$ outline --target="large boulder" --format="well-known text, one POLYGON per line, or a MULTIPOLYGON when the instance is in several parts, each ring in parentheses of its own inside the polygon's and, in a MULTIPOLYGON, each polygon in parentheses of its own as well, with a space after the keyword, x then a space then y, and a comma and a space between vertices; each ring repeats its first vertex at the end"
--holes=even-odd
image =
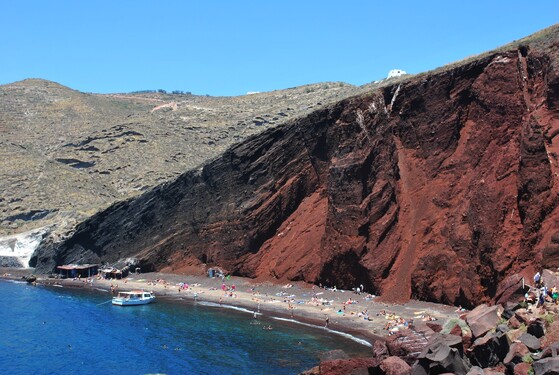
POLYGON ((386 341, 387 346, 391 355, 400 357, 410 364, 414 362, 417 357, 428 344, 430 339, 436 334, 431 329, 417 330, 409 329, 407 330, 400 331, 393 335, 388 337, 386 341))
POLYGON ((468 360, 463 356, 462 341, 460 337, 452 335, 445 335, 441 334, 434 337, 429 344, 418 357, 418 360, 413 369, 413 374, 419 374, 423 372, 427 374, 443 374, 441 373, 467 374, 471 366, 468 360))
POLYGON ((503 308, 501 305, 488 306, 487 304, 482 304, 466 314, 465 319, 472 331, 473 336, 477 338, 483 336, 488 332, 496 327, 500 319, 503 308))
POLYGON ((428 369, 426 369, 420 365, 419 361, 416 361, 412 366, 411 371, 411 375, 428 375, 428 369))
POLYGON ((411 369, 410 365, 403 360, 398 357, 392 356, 388 357, 381 361, 379 367, 383 374, 388 375, 407 375, 411 374, 411 369))
POLYGON ((368 370, 374 371, 374 369, 378 367, 380 360, 376 358, 351 358, 342 350, 332 350, 321 355, 320 360, 320 365, 301 373, 303 375, 343 375, 347 374, 358 375, 368 375, 370 371, 368 370))
POLYGON ((508 321, 509 328, 516 329, 520 328, 521 324, 520 322, 516 316, 512 316, 508 321))
POLYGON ((445 325, 441 333, 447 333, 453 335, 460 336, 462 339, 463 348, 467 349, 471 346, 472 342, 472 332, 470 328, 464 320, 460 319, 450 319, 445 325))
POLYGON ((542 279, 546 286, 550 288, 554 286, 559 287, 559 273, 552 271, 548 269, 544 269, 542 273, 542 279))
POLYGON ((502 314, 502 318, 509 320, 513 315, 514 317, 515 310, 519 309, 520 308, 520 304, 518 302, 508 301, 503 306, 504 309, 502 314))
POLYGON ((534 370, 534 375, 555 375, 559 374, 559 357, 551 357, 545 358, 540 360, 533 363, 532 366, 534 370))
POLYGON ((531 319, 527 328, 527 332, 537 338, 541 338, 541 337, 545 336, 545 327, 544 323, 542 319, 538 317, 538 318, 531 319))
POLYGON ((376 340, 373 345, 372 352, 373 350, 373 357, 380 359, 380 360, 384 359, 390 355, 388 348, 385 341, 383 340, 376 340))
POLYGON ((525 330, 518 328, 520 329, 513 329, 509 330, 506 334, 508 337, 510 342, 517 342, 522 334, 526 333, 525 330))
POLYGON ((526 375, 533 374, 532 366, 530 363, 522 362, 516 365, 515 366, 513 372, 514 375, 526 375))
POLYGON ((516 311, 515 312, 515 317, 521 324, 525 324, 528 325, 532 316, 531 313, 528 312, 528 310, 523 308, 524 309, 519 309, 516 311))
POLYGON ((505 375, 506 369, 504 366, 500 365, 493 368, 485 368, 483 374, 486 375, 505 375))
POLYGON ((438 333, 442 331, 443 330, 443 326, 439 323, 428 321, 429 322, 425 322, 425 325, 435 332, 438 333))
POLYGON ((351 359, 340 359, 321 362, 319 366, 319 374, 324 375, 345 375, 349 374, 354 375, 369 375, 369 369, 372 370, 379 365, 379 361, 372 358, 353 358, 351 359))
POLYGON ((512 310, 507 308, 506 307, 501 315, 501 316, 503 319, 507 319, 508 320, 514 316, 514 310, 512 310))
POLYGON ((484 375, 484 370, 481 368, 477 366, 472 366, 467 375, 484 375))
POLYGON ((550 345, 544 348, 539 354, 538 359, 541 359, 549 357, 555 357, 558 355, 559 351, 559 342, 555 342, 550 345))
POLYGON ((540 349, 541 348, 541 344, 539 339, 532 335, 528 333, 524 333, 518 338, 518 342, 519 341, 525 345, 530 351, 534 352, 540 349))
POLYGON ((510 348, 510 342, 507 335, 501 332, 488 332, 485 336, 475 340, 471 348, 468 349, 468 356, 472 364, 485 368, 495 366, 505 358, 510 348))
POLYGON ((506 333, 509 331, 510 331, 510 329, 507 324, 499 324, 496 328, 496 330, 497 332, 506 333))
POLYGON ((461 329, 457 324, 449 333, 449 334, 461 337, 463 349, 468 349, 472 344, 472 338, 471 331, 465 331, 461 329))
POLYGON ((530 350, 523 343, 519 342, 514 342, 510 347, 509 351, 503 360, 503 364, 508 368, 510 372, 513 372, 516 365, 523 362, 523 357, 530 353, 530 350))
POLYGON ((522 279, 522 276, 518 274, 514 274, 504 279, 499 285, 495 295, 495 299, 496 303, 501 304, 505 304, 505 303, 513 300, 517 300, 519 297, 524 295, 522 279))

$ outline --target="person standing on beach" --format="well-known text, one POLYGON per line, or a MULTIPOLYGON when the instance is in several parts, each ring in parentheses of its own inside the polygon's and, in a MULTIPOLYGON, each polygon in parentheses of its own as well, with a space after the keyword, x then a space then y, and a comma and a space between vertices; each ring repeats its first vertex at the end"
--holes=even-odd
POLYGON ((325 324, 325 328, 327 328, 329 323, 329 318, 326 314, 325 324))
POLYGON ((535 287, 539 288, 541 284, 541 275, 539 271, 534 275, 534 281, 535 287))

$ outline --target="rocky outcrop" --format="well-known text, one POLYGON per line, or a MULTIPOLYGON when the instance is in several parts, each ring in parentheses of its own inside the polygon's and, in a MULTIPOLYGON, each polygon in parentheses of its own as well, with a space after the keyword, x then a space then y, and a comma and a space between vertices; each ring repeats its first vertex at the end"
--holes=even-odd
POLYGON ((382 374, 391 375, 409 375, 411 372, 411 367, 403 360, 398 357, 391 356, 381 361, 379 365, 379 369, 382 374))
POLYGON ((484 304, 478 306, 474 309, 465 315, 467 324, 468 324, 472 331, 473 336, 478 337, 483 335, 495 327, 500 318, 503 311, 502 307, 499 305, 492 306, 490 307, 484 304))
POLYGON ((536 375, 550 375, 559 373, 559 357, 550 357, 552 358, 547 358, 534 363, 533 365, 534 373, 536 375))
POLYGON ((338 359, 321 361, 320 365, 301 373, 301 375, 340 375, 344 374, 359 375, 367 375, 371 372, 368 371, 378 365, 378 360, 370 358, 354 358, 352 359, 338 359))
POLYGON ((32 256, 48 232, 50 228, 40 228, 40 229, 28 232, 10 236, 0 237, 0 266, 6 267, 25 268, 29 267, 29 261, 32 256))
MULTIPOLYGON (((332 370, 331 374, 350 374, 355 364, 355 371, 364 371, 365 363, 369 374, 469 374, 556 374, 559 357, 557 355, 559 345, 557 341, 541 348, 538 339, 525 332, 528 327, 514 328, 511 322, 512 316, 508 320, 502 315, 489 331, 477 331, 478 335, 473 337, 474 341, 471 346, 466 345, 460 332, 452 328, 450 334, 445 332, 454 324, 447 324, 441 333, 432 333, 427 340, 419 341, 415 340, 414 350, 419 350, 419 354, 409 355, 410 350, 404 350, 393 343, 404 342, 412 342, 418 335, 416 329, 425 330, 423 321, 418 327, 400 331, 397 338, 387 337, 387 345, 375 341, 371 354, 366 363, 363 359, 346 359, 340 356, 334 361, 325 361, 336 366, 323 366, 323 363, 315 368, 313 374, 324 374, 326 370, 332 370), (335 369, 344 369, 337 373, 335 369), (410 340, 402 339, 409 336, 410 340)), ((556 304, 554 304, 535 309, 534 305, 522 310, 518 304, 513 308, 531 320, 536 320, 546 316, 545 323, 548 332, 558 332, 559 323, 549 318, 559 312, 556 304)), ((491 315, 495 310, 488 306, 477 308, 479 315, 491 315)), ((472 326, 462 326, 467 323, 461 320, 462 331, 477 332, 472 326)), ((548 337, 544 336, 543 342, 549 342, 548 337)), ((500 305, 498 311, 504 311, 500 305)))
POLYGON ((422 329, 417 329, 400 332, 388 337, 386 341, 386 345, 391 355, 400 357, 410 363, 417 359, 424 349, 435 335, 435 332, 424 326, 422 329))
POLYGON ((228 149, 220 157, 138 197, 115 204, 79 225, 74 235, 62 243, 46 247, 34 258, 40 270, 51 270, 55 264, 77 261, 111 262, 128 257, 140 258, 144 269, 204 271, 206 265, 217 265, 234 274, 258 278, 300 280, 348 288, 363 284, 365 289, 394 302, 413 298, 469 306, 494 299, 501 284, 517 273, 517 282, 543 265, 559 265, 558 222, 559 108, 558 26, 516 44, 451 67, 406 79, 361 96, 347 99, 275 128, 266 131, 228 149))

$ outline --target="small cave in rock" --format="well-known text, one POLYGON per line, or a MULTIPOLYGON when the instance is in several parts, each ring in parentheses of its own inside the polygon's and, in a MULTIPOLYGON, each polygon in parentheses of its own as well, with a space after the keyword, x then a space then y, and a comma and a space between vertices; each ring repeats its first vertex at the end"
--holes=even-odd
POLYGON ((325 265, 319 277, 318 282, 322 283, 325 287, 335 287, 338 289, 344 289, 351 290, 363 284, 365 293, 378 294, 378 290, 373 284, 370 279, 368 270, 359 262, 359 258, 355 252, 350 250, 344 253, 336 255, 332 260, 325 265))

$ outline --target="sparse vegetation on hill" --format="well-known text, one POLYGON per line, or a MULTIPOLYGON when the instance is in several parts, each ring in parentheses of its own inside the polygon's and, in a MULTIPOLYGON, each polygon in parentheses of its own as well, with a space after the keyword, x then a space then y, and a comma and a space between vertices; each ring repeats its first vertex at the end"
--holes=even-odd
POLYGON ((72 225, 115 201, 129 198, 166 181, 220 154, 232 145, 264 130, 284 123, 290 119, 305 115, 322 106, 355 94, 363 89, 343 83, 321 83, 270 92, 234 97, 220 97, 198 96, 178 90, 168 93, 164 90, 149 90, 125 94, 88 94, 79 92, 53 82, 37 79, 29 79, 0 87, 0 153, 0 188, 3 193, 0 199, 0 235, 24 231, 53 222, 65 221, 72 225))

